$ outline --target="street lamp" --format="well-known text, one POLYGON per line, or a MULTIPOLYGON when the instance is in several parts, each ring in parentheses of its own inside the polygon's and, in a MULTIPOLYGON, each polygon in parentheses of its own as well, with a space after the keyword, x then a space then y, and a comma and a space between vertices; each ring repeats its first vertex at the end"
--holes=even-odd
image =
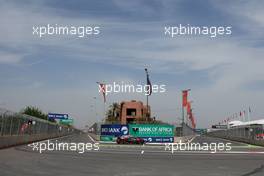
POLYGON ((97 107, 96 103, 96 99, 98 98, 94 97, 93 96, 94 102, 95 114, 95 118, 97 118, 97 110, 96 105, 97 107))

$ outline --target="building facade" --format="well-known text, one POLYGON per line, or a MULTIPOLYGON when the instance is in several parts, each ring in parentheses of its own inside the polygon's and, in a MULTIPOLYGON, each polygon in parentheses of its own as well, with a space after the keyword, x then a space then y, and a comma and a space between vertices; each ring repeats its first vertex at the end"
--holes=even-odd
POLYGON ((120 107, 120 120, 121 124, 135 123, 136 122, 139 120, 147 120, 150 116, 150 107, 145 105, 140 101, 133 100, 131 101, 127 101, 121 102, 120 107))

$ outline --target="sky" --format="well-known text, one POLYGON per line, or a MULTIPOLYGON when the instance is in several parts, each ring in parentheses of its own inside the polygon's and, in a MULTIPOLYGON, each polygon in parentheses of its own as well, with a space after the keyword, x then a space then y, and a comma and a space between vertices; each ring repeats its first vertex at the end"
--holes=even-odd
MULTIPOLYGON (((28 105, 37 106, 45 112, 67 113, 74 118, 76 126, 80 128, 102 120, 104 107, 102 95, 98 93, 97 81, 108 83, 119 82, 138 84, 145 84, 146 80, 144 68, 148 68, 152 84, 166 84, 166 93, 153 94, 148 98, 152 111, 152 115, 163 121, 173 123, 178 122, 181 115, 181 90, 191 88, 190 98, 193 102, 193 112, 199 128, 205 128, 249 107, 252 111, 251 118, 256 119, 264 118, 263 100, 264 96, 264 34, 264 1, 260 0, 242 1, 198 0, 194 1, 188 0, 77 0, 73 1, 67 0, 0 0, 0 107, 15 111, 19 111, 28 105), (95 25, 100 26, 100 35, 83 38, 68 36, 49 36, 41 38, 32 35, 32 27, 47 24, 74 25, 95 25), (179 24, 205 26, 232 26, 232 35, 211 38, 207 36, 182 36, 175 38, 164 37, 164 26, 174 26, 179 24)), ((136 100, 146 102, 146 95, 137 93, 108 94, 106 107, 113 102, 136 100)))

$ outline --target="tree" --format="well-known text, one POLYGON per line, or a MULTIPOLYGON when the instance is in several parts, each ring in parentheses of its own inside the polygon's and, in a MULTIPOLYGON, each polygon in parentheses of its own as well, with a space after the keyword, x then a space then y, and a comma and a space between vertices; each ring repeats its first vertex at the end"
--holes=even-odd
MULTIPOLYGON (((45 120, 50 120, 49 119, 48 119, 48 115, 43 112, 38 108, 33 106, 28 106, 20 112, 23 114, 24 114, 38 118, 45 120)), ((54 120, 51 120, 50 121, 54 122, 54 120)))
POLYGON ((116 103, 111 104, 108 109, 106 115, 106 122, 115 123, 119 123, 120 121, 119 117, 120 113, 120 106, 119 104, 115 102, 116 103))

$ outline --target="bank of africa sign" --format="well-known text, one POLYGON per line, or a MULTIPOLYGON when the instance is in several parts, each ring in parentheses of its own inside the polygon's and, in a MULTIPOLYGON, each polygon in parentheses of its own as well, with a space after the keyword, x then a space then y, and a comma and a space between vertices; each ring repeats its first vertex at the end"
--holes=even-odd
POLYGON ((137 137, 173 137, 174 135, 174 127, 171 125, 161 124, 157 125, 147 124, 131 124, 130 126, 129 124, 129 129, 130 135, 137 137))

